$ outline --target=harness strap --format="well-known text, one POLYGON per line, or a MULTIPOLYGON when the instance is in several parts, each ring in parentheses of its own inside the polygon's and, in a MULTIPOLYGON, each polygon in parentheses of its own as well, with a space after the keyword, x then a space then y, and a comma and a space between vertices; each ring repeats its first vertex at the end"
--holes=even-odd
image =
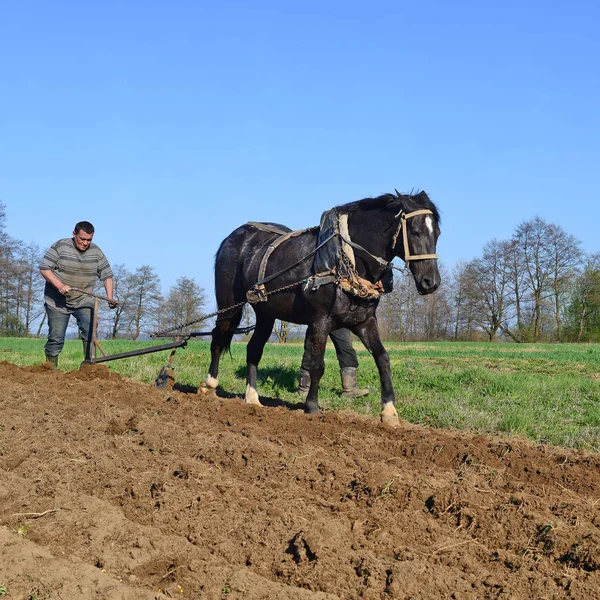
MULTIPOLYGON (((380 264, 385 267, 389 266, 390 263, 374 255, 367 250, 363 247, 350 239, 343 236, 341 232, 340 232, 339 236, 342 241, 349 246, 362 251, 369 255, 369 256, 375 260, 380 264)), ((354 260, 353 265, 354 267, 354 260)))
POLYGON ((303 230, 297 230, 295 231, 287 232, 274 240, 268 247, 261 260, 260 267, 259 265, 258 279, 260 283, 264 283, 263 279, 265 275, 268 260, 272 253, 280 244, 289 239, 303 233, 303 230))
POLYGON ((284 235, 290 232, 288 229, 283 229, 274 225, 269 224, 265 223, 251 221, 246 223, 246 224, 254 227, 260 230, 266 231, 280 235, 284 235))
POLYGON ((308 230, 296 230, 298 231, 287 232, 282 237, 277 239, 274 244, 268 247, 259 267, 259 280, 247 291, 247 301, 253 304, 259 302, 265 301, 268 294, 265 290, 264 284, 269 282, 279 277, 302 263, 307 259, 312 256, 322 247, 338 234, 334 233, 327 238, 312 251, 298 260, 293 264, 264 278, 268 259, 275 248, 287 239, 300 234, 308 230))
POLYGON ((348 216, 347 212, 342 214, 338 214, 338 223, 339 235, 341 242, 341 250, 348 260, 353 268, 356 266, 354 253, 352 247, 356 245, 351 242, 348 224, 348 216))

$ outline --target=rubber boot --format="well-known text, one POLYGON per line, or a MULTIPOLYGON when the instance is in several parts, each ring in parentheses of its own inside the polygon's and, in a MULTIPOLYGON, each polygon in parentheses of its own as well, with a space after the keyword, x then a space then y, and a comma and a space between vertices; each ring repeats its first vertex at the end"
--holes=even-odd
POLYGON ((370 393, 370 390, 357 387, 357 379, 356 374, 358 370, 354 367, 341 368, 341 375, 343 391, 341 396, 344 398, 357 398, 362 397, 370 393))
POLYGON ((88 355, 88 348, 89 344, 86 340, 82 340, 84 362, 86 362, 89 360, 88 355))
POLYGON ((299 394, 304 398, 306 398, 308 394, 310 386, 311 380, 309 371, 302 368, 300 369, 299 382, 297 392, 299 394))
POLYGON ((47 363, 48 361, 51 365, 53 370, 59 369, 58 368, 58 355, 56 356, 51 356, 53 355, 46 354, 45 356, 47 363))

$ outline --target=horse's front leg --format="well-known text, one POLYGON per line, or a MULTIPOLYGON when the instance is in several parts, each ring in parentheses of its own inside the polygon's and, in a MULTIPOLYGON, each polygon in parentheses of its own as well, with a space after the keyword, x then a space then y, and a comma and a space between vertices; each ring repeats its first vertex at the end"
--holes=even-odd
POLYGON ((399 426, 399 420, 395 405, 395 396, 393 388, 391 376, 389 355, 382 343, 380 337, 376 317, 373 316, 356 328, 355 332, 359 337, 369 352, 373 355, 379 372, 381 385, 381 422, 395 427, 399 426))
POLYGON ((313 325, 308 329, 307 334, 309 343, 310 361, 310 385, 307 397, 305 403, 305 413, 318 413, 319 409, 318 404, 318 394, 319 384, 325 370, 324 356, 328 332, 324 326, 313 325))
POLYGON ((264 347, 272 332, 275 320, 257 313, 256 316, 256 326, 253 334, 247 346, 247 385, 245 397, 245 402, 261 406, 257 390, 257 368, 263 353, 264 347))

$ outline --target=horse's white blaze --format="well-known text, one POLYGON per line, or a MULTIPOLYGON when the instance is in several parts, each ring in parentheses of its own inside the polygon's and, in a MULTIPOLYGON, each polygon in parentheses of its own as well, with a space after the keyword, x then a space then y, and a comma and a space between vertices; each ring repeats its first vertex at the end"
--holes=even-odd
POLYGON ((258 394, 255 388, 251 387, 248 383, 245 396, 245 402, 259 406, 262 406, 260 402, 258 394))
POLYGON ((218 386, 219 381, 218 378, 215 378, 210 375, 207 375, 203 383, 205 387, 212 389, 216 389, 218 386))
POLYGON ((429 216, 426 216, 425 223, 430 233, 433 234, 434 229, 433 228, 433 222, 431 216, 427 215, 429 216))

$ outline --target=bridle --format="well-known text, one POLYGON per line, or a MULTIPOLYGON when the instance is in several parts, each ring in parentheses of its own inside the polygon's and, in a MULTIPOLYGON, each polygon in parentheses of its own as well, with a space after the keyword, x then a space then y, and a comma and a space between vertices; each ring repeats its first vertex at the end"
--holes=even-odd
POLYGON ((396 218, 400 217, 397 228, 392 241, 392 248, 396 247, 397 240, 402 230, 402 235, 404 251, 404 258, 405 266, 408 267, 411 260, 418 260, 437 259, 439 258, 438 254, 425 254, 411 255, 409 249, 407 229, 407 220, 419 215, 433 215, 432 211, 428 209, 422 209, 407 213, 406 213, 401 209, 395 217, 396 218))
MULTIPOLYGON (((395 215, 394 219, 400 217, 396 231, 393 237, 391 246, 392 250, 396 247, 397 241, 401 231, 403 240, 405 269, 409 267, 409 262, 416 260, 439 259, 438 254, 425 254, 411 255, 409 249, 407 229, 407 220, 416 216, 425 214, 430 215, 434 215, 433 211, 426 209, 421 209, 407 213, 406 214, 402 209, 395 215)), ((385 268, 391 266, 391 261, 386 261, 379 257, 374 255, 363 247, 339 232, 337 234, 342 241, 356 249, 361 250, 375 260, 385 268)))

